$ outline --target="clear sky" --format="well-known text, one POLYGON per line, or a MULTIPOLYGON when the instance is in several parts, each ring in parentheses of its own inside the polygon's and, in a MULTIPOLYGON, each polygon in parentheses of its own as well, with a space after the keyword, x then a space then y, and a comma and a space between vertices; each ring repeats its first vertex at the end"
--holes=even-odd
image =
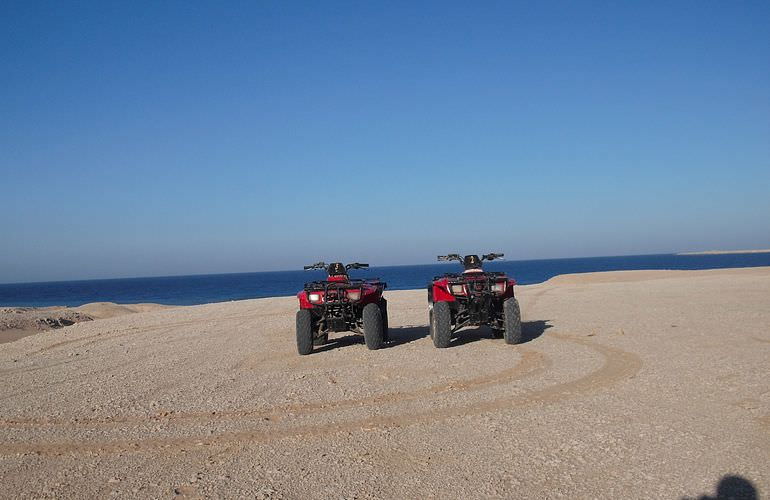
POLYGON ((501 251, 510 259, 654 253, 688 250, 770 247, 770 2, 254 2, 44 2, 4 0, 0 10, 0 282, 293 269, 319 259, 359 260, 381 265, 431 262, 441 252, 501 251))

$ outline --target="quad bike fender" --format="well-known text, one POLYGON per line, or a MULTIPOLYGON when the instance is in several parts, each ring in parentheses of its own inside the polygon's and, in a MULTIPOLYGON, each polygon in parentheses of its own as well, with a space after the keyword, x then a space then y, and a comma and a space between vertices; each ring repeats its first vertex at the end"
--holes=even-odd
POLYGON ((507 284, 506 289, 503 295, 503 299, 511 298, 514 297, 514 286, 516 285, 516 281, 513 279, 509 279, 507 284))
POLYGON ((449 291, 447 287, 447 283, 445 282, 437 282, 432 284, 429 295, 432 303, 439 302, 455 302, 456 300, 454 296, 449 291))
POLYGON ((375 303, 379 304, 381 297, 381 290, 377 286, 365 285, 362 289, 362 294, 361 298, 359 302, 362 306, 366 305, 370 303, 375 303))

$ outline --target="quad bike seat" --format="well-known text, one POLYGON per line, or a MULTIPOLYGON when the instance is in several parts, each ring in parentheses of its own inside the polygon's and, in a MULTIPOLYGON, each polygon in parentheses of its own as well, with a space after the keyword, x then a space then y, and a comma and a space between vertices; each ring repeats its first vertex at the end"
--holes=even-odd
POLYGON ((468 255, 464 257, 462 262, 464 269, 464 273, 483 272, 482 267, 482 260, 476 255, 468 255))
POLYGON ((336 262, 338 263, 333 263, 328 266, 327 271, 329 281, 333 281, 340 282, 348 281, 348 276, 346 268, 342 263, 336 262))

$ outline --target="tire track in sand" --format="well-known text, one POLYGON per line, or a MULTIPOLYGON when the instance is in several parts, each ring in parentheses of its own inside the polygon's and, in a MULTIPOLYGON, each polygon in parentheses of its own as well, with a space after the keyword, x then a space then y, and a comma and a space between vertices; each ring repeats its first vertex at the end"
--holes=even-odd
MULTIPOLYGON (((641 369, 642 363, 639 357, 634 354, 617 348, 591 342, 583 338, 553 333, 549 336, 588 347, 600 355, 604 361, 600 368, 574 380, 559 383, 540 389, 530 391, 523 395, 508 396, 480 402, 472 405, 452 406, 398 415, 381 415, 341 422, 308 425, 282 426, 280 418, 276 420, 258 420, 256 429, 240 431, 230 431, 208 436, 156 438, 99 442, 28 443, 6 444, 0 447, 0 455, 12 455, 20 453, 33 453, 47 455, 90 453, 141 452, 164 448, 174 450, 215 446, 244 442, 260 444, 286 438, 311 437, 321 437, 334 434, 381 428, 396 427, 435 423, 451 419, 461 418, 499 411, 523 408, 540 404, 554 404, 564 400, 595 392, 604 387, 619 383, 632 377, 641 369)), ((387 396, 374 396, 367 399, 376 401, 387 396)))
POLYGON ((145 424, 149 422, 171 422, 187 420, 209 422, 228 419, 246 418, 279 420, 287 414, 298 414, 302 416, 333 411, 386 403, 397 403, 450 392, 465 392, 490 386, 504 384, 543 371, 551 365, 550 361, 538 351, 523 348, 521 361, 512 367, 495 373, 464 380, 457 380, 424 388, 420 388, 409 391, 400 391, 328 402, 300 403, 264 409, 254 409, 194 412, 165 412, 150 416, 137 416, 94 418, 86 418, 74 420, 50 419, 0 419, 0 426, 5 427, 55 426, 70 427, 110 426, 122 424, 145 424))

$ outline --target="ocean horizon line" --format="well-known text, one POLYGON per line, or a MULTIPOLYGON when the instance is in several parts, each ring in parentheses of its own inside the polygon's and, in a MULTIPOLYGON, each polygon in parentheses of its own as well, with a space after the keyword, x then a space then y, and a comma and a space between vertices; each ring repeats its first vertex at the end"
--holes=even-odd
MULTIPOLYGON (((153 303, 169 305, 190 305, 256 298, 290 296, 301 290, 305 282, 323 279, 326 274, 321 270, 307 271, 296 269, 287 271, 266 271, 150 277, 137 277, 7 284, 0 284, 0 305, 12 307, 76 306, 96 302, 112 302, 122 304, 153 303)), ((484 268, 490 271, 505 272, 520 285, 541 283, 557 275, 592 272, 642 270, 689 270, 770 266, 770 253, 732 253, 693 255, 659 254, 490 261, 484 268)), ((376 266, 367 271, 353 271, 356 277, 377 277, 386 282, 389 290, 419 289, 426 286, 433 277, 462 269, 457 263, 436 262, 428 264, 376 266)))
MULTIPOLYGON (((241 271, 208 273, 172 274, 113 277, 87 278, 46 280, 0 282, 0 286, 7 285, 22 285, 93 282, 102 281, 131 280, 177 278, 198 277, 208 277, 238 275, 280 273, 304 271, 300 268, 289 269, 254 271, 241 271)), ((500 262, 530 262, 553 261, 571 259, 595 259, 625 257, 642 257, 682 255, 690 256, 701 255, 725 255, 750 252, 748 251, 722 251, 718 254, 709 252, 673 252, 638 254, 604 255, 579 256, 524 259, 500 259, 500 262)), ((437 262, 383 265, 370 265, 370 269, 441 265, 451 266, 457 264, 452 262, 437 262)), ((750 251, 752 253, 770 253, 770 249, 766 251, 750 251)))

